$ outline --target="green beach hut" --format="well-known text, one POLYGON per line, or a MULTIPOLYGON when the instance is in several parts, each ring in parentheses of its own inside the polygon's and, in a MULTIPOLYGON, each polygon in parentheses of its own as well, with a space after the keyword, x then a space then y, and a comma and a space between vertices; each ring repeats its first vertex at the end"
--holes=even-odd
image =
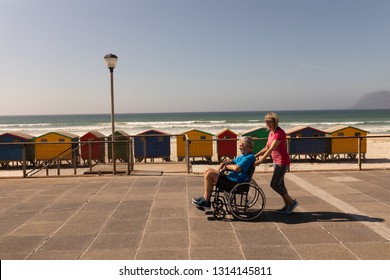
MULTIPOLYGON (((130 135, 123 131, 119 130, 115 132, 115 141, 120 141, 117 143, 115 143, 115 157, 116 161, 124 162, 128 162, 130 153, 129 147, 129 143, 128 142, 130 138, 130 135)), ((109 161, 112 161, 112 142, 111 144, 112 139, 112 135, 111 134, 108 138, 108 157, 109 161)))
POLYGON ((267 142, 267 137, 268 139, 269 132, 266 127, 264 127, 258 126, 260 127, 256 127, 249 130, 241 133, 242 136, 251 136, 254 142, 254 148, 253 153, 255 154, 264 148, 267 142))

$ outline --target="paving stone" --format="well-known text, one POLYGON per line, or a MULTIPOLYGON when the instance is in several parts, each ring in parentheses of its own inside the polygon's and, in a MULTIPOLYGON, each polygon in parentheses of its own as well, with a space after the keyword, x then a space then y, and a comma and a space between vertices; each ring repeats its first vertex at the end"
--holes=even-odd
POLYGON ((142 235, 141 233, 116 233, 114 234, 99 234, 96 239, 91 245, 90 250, 100 250, 105 249, 103 250, 116 249, 136 249, 139 245, 142 235))
POLYGON ((144 209, 149 209, 152 207, 153 201, 149 200, 142 200, 138 201, 124 201, 119 204, 116 210, 119 211, 132 211, 137 208, 144 209))
POLYGON ((116 211, 112 214, 111 219, 133 219, 137 220, 142 219, 147 219, 149 215, 150 212, 150 208, 142 207, 143 208, 139 207, 131 210, 122 210, 116 211))
POLYGON ((237 240, 235 233, 231 230, 226 230, 224 231, 218 231, 214 232, 204 231, 190 232, 191 246, 191 250, 194 248, 201 248, 220 247, 218 248, 235 247, 239 249, 240 245, 237 240))
POLYGON ((306 260, 352 260, 357 259, 355 255, 351 253, 348 249, 339 244, 302 244, 300 245, 292 245, 295 249, 302 258, 306 260))
POLYGON ((242 247, 260 247, 274 245, 288 245, 289 243, 279 230, 275 228, 265 228, 261 230, 235 230, 240 243, 242 244, 242 247))
POLYGON ((147 249, 163 249, 161 250, 170 249, 179 249, 188 248, 189 244, 189 237, 188 232, 145 232, 141 243, 139 248, 140 250, 147 249))
POLYGON ((77 220, 79 221, 74 221, 70 221, 65 224, 59 229, 57 233, 61 235, 82 235, 93 234, 97 234, 103 226, 104 222, 98 221, 91 221, 87 220, 85 221, 77 220))
POLYGON ((154 249, 156 250, 150 249, 142 249, 137 252, 135 260, 185 260, 189 259, 188 254, 188 249, 158 249, 160 250, 154 249))
POLYGON ((240 248, 236 247, 210 247, 208 248, 191 248, 190 253, 190 259, 195 260, 243 260, 244 256, 240 248))
POLYGON ((48 240, 43 245, 39 250, 46 251, 78 251, 83 252, 91 243, 95 237, 95 234, 75 235, 62 235, 56 234, 48 240))
POLYGON ((320 227, 312 228, 303 227, 301 228, 281 228, 281 230, 291 244, 318 244, 339 243, 336 239, 324 229, 320 227))
POLYGON ((386 243, 381 242, 375 243, 350 243, 348 242, 344 244, 348 248, 354 253, 361 259, 368 260, 390 260, 390 242, 384 242, 386 243))
POLYGON ((159 217, 166 218, 174 218, 187 217, 187 210, 186 206, 182 203, 180 204, 174 203, 170 206, 166 206, 156 207, 154 205, 151 211, 150 217, 154 219, 158 219, 159 217))
POLYGON ((189 218, 189 228, 191 232, 195 232, 199 231, 204 232, 227 231, 232 230, 233 228, 229 221, 222 221, 205 219, 204 217, 201 218, 189 218))
POLYGON ((73 211, 60 211, 56 212, 50 211, 43 211, 35 216, 29 221, 32 222, 36 222, 38 223, 43 222, 41 223, 48 222, 46 223, 56 222, 65 223, 71 216, 75 214, 75 212, 73 211))
POLYGON ((368 214, 373 213, 390 213, 390 207, 389 205, 385 205, 381 203, 375 202, 357 202, 352 204, 354 207, 361 211, 363 211, 368 214))
POLYGON ((145 231, 150 232, 162 232, 183 231, 188 231, 188 220, 187 216, 182 218, 167 218, 149 219, 145 231))
POLYGON ((69 251, 65 250, 57 251, 45 251, 39 250, 28 257, 29 260, 77 260, 81 257, 82 251, 69 251))
POLYGON ((12 233, 13 236, 29 236, 33 235, 36 236, 40 236, 40 235, 49 237, 51 235, 60 228, 63 224, 62 222, 37 223, 35 222, 28 222, 23 224, 15 230, 12 233))
POLYGON ((182 200, 186 199, 186 193, 184 192, 163 192, 159 191, 156 196, 156 200, 182 200))
POLYGON ((5 253, 5 252, 20 253, 31 253, 41 244, 45 241, 46 237, 44 236, 36 236, 32 235, 28 236, 17 236, 9 235, 11 236, 7 236, 0 240, 0 252, 5 253))
POLYGON ((106 234, 115 233, 119 234, 124 233, 124 234, 129 233, 136 233, 143 232, 145 228, 146 222, 146 220, 144 219, 137 220, 133 219, 127 220, 129 219, 112 219, 107 222, 107 223, 103 228, 101 232, 101 234, 106 234))
POLYGON ((278 245, 274 246, 270 246, 252 247, 243 247, 242 249, 244 253, 245 259, 252 260, 293 260, 300 259, 299 255, 295 252, 291 246, 287 245, 283 246, 284 245, 278 245))
POLYGON ((112 249, 104 250, 96 250, 92 249, 85 252, 81 259, 84 260, 133 260, 135 256, 136 252, 136 249, 120 249, 110 250, 112 249))
POLYGON ((327 230, 339 240, 345 243, 348 242, 354 243, 361 242, 381 242, 385 241, 385 239, 364 225, 354 224, 352 225, 327 226, 324 226, 327 230))

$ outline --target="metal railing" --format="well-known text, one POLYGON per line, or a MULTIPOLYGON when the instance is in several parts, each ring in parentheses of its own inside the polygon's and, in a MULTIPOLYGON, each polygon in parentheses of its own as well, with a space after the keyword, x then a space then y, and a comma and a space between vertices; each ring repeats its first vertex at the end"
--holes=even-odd
MULTIPOLYGON (((226 158, 233 158, 240 154, 237 143, 238 139, 190 139, 185 135, 135 135, 124 141, 114 141, 118 172, 122 174, 129 174, 133 171, 154 165, 162 171, 180 168, 178 172, 201 173, 210 166, 215 166, 222 160, 226 158)), ((112 174, 112 169, 110 148, 113 141, 103 141, 55 142, 54 143, 38 142, 0 143, 0 178, 9 177, 66 176, 90 174, 112 174)), ((287 147, 291 160, 290 171, 350 170, 385 169, 390 169, 390 134, 377 136, 333 137, 315 137, 287 138, 287 147)), ((265 163, 257 167, 257 171, 273 171, 272 159, 268 159, 265 163)), ((264 143, 264 139, 253 138, 256 144, 264 143)), ((260 149, 260 145, 255 145, 256 149, 260 149)))
MULTIPOLYGON (((345 170, 390 169, 390 135, 379 135, 375 136, 312 137, 288 138, 286 143, 291 162, 290 171, 310 171, 345 170)), ((189 169, 193 173, 202 173, 210 164, 206 158, 209 154, 208 148, 203 150, 203 155, 199 153, 187 164, 191 165, 189 169)), ((223 155, 219 154, 218 149, 218 144, 222 141, 232 141, 231 139, 227 140, 221 139, 213 139, 211 140, 189 140, 189 153, 191 153, 191 146, 207 141, 214 151, 211 160, 212 164, 217 164, 223 155)), ((272 159, 268 159, 265 163, 256 168, 257 171, 273 171, 272 159)), ((253 138, 255 143, 264 142, 265 139, 253 138)), ((253 151, 256 153, 260 150, 259 145, 256 145, 258 150, 253 151)), ((237 149, 237 155, 241 154, 237 149)))
POLYGON ((113 172, 111 163, 112 156, 109 152, 108 148, 113 142, 116 148, 115 155, 117 163, 117 173, 130 174, 134 167, 133 146, 133 139, 124 141, 92 141, 70 142, 30 142, 8 143, 0 143, 0 177, 24 177, 57 176, 69 176, 89 174, 101 174, 113 172))

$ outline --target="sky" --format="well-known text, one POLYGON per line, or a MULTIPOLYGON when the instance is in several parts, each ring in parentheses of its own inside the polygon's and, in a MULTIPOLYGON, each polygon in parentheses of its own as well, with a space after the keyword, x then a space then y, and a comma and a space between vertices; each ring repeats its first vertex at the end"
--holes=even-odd
POLYGON ((1 100, 0 115, 81 114, 110 113, 110 75, 103 58, 108 52, 118 55, 118 64, 114 71, 115 113, 181 112, 331 109, 341 109, 350 107, 365 93, 390 89, 390 0, 155 0, 0 0, 0 88, 1 100))

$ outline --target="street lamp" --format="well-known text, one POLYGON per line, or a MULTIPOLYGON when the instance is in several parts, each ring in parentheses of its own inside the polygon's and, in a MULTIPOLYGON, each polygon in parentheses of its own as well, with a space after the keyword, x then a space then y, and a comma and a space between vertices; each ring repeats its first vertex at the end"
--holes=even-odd
POLYGON ((104 57, 106 64, 110 71, 111 87, 111 114, 112 134, 112 143, 111 147, 112 161, 113 173, 115 176, 116 172, 116 166, 115 149, 114 145, 115 137, 115 125, 114 104, 114 94, 113 75, 113 71, 116 66, 118 58, 116 55, 109 53, 111 54, 108 54, 104 57))

